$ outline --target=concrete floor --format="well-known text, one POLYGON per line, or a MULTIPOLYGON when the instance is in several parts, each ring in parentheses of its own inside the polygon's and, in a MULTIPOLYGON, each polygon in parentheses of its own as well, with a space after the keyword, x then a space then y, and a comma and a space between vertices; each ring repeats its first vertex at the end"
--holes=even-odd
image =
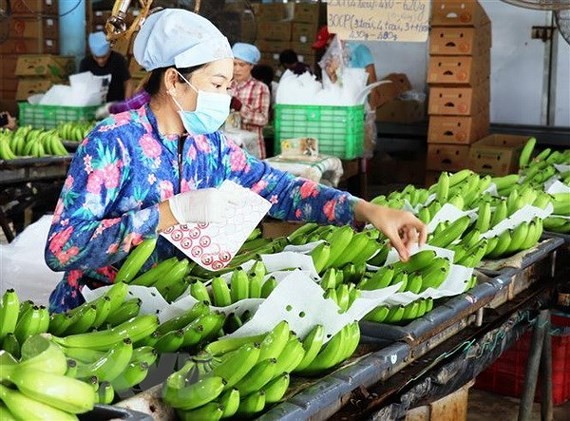
MULTIPOLYGON (((472 388, 469 390, 468 403, 468 410, 467 421, 489 421, 498 416, 500 417, 500 421, 517 421, 519 408, 519 400, 515 398, 500 395, 472 388)), ((554 421, 570 421, 570 401, 562 405, 554 407, 554 421)), ((533 421, 540 421, 540 405, 536 402, 533 406, 533 411, 530 419, 533 421)))

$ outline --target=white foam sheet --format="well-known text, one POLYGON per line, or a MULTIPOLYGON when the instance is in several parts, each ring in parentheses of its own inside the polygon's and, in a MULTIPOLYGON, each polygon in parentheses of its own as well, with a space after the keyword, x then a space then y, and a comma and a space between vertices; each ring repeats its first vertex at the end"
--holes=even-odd
POLYGON ((308 243, 300 245, 288 245, 284 247, 283 251, 287 251, 300 253, 307 254, 309 253, 321 243, 325 241, 323 240, 319 240, 317 241, 308 243))
POLYGON ((318 274, 314 266, 313 260, 311 256, 294 252, 288 251, 279 253, 262 255, 261 258, 266 267, 267 273, 270 273, 290 268, 296 268, 310 272, 315 278, 318 278, 318 274))
POLYGON ((473 221, 476 217, 476 210, 471 210, 463 211, 453 205, 446 203, 441 208, 433 217, 427 226, 428 233, 432 233, 441 221, 446 221, 453 222, 465 215, 469 215, 469 216, 473 221))
POLYGON ((545 191, 550 194, 562 193, 566 193, 570 192, 570 186, 568 186, 558 180, 554 179, 554 180, 550 179, 553 180, 549 183, 545 183, 545 191))

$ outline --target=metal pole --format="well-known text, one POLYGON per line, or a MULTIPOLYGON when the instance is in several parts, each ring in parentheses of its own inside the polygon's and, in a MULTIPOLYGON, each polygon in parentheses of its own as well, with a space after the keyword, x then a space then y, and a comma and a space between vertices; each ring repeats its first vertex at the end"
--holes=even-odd
POLYGON ((541 356, 540 368, 541 384, 541 421, 553 421, 553 415, 552 384, 552 355, 551 342, 550 323, 550 319, 548 318, 545 325, 544 341, 541 356))
POLYGON ((531 416, 532 408, 541 356, 543 346, 545 331, 545 326, 549 318, 549 310, 541 310, 534 325, 529 355, 523 392, 519 406, 519 412, 518 421, 531 421, 531 416))

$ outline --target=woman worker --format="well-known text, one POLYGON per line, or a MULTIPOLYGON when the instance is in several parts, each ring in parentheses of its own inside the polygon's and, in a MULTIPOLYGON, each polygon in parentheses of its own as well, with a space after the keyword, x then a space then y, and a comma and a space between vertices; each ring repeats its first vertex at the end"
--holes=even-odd
POLYGON ((267 124, 269 120, 271 97, 270 91, 267 85, 261 81, 253 78, 252 73, 254 66, 259 62, 260 56, 260 52, 254 45, 245 43, 236 43, 232 48, 234 59, 234 67, 233 80, 230 86, 230 93, 232 97, 230 108, 239 113, 241 120, 241 129, 257 133, 258 138, 259 158, 266 159, 266 151, 263 134, 263 127, 267 124))
MULTIPOLYGON (((369 221, 386 234, 403 259, 408 257, 407 247, 414 241, 425 242, 426 227, 410 213, 378 206, 339 191, 271 168, 268 164, 251 156, 225 138, 218 130, 228 115, 231 98, 227 92, 233 76, 233 55, 226 38, 205 18, 185 10, 168 9, 149 16, 134 42, 134 54, 138 62, 151 72, 147 88, 152 100, 141 108, 110 116, 98 124, 81 144, 73 159, 55 211, 44 254, 49 267, 56 271, 65 271, 65 276, 50 296, 50 310, 60 312, 77 306, 84 301, 79 290, 85 285, 93 288, 113 283, 116 272, 132 249, 144 239, 155 238, 165 229, 178 223, 222 221, 229 199, 216 188, 228 178, 268 199, 273 205, 269 212, 271 216, 290 221, 316 221, 323 224, 350 224, 357 226, 369 221)), ((165 239, 159 238, 155 252, 143 270, 147 270, 153 263, 174 255, 178 251, 165 239)))

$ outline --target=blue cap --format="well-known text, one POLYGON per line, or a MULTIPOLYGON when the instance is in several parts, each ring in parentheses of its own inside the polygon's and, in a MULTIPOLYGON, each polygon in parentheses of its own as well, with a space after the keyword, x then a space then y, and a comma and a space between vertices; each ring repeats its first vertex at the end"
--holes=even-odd
POLYGON ((235 43, 232 49, 233 54, 235 58, 247 62, 251 64, 257 64, 260 59, 260 52, 257 47, 251 44, 245 43, 235 43))
POLYGON ((137 62, 148 71, 174 65, 178 68, 183 68, 197 66, 221 59, 228 58, 234 58, 227 38, 206 18, 184 9, 166 9, 149 16, 143 24, 134 41, 133 53, 137 62))
POLYGON ((105 56, 109 53, 110 49, 110 45, 106 38, 104 32, 96 32, 89 34, 88 40, 88 44, 91 52, 94 56, 99 57, 105 56))

